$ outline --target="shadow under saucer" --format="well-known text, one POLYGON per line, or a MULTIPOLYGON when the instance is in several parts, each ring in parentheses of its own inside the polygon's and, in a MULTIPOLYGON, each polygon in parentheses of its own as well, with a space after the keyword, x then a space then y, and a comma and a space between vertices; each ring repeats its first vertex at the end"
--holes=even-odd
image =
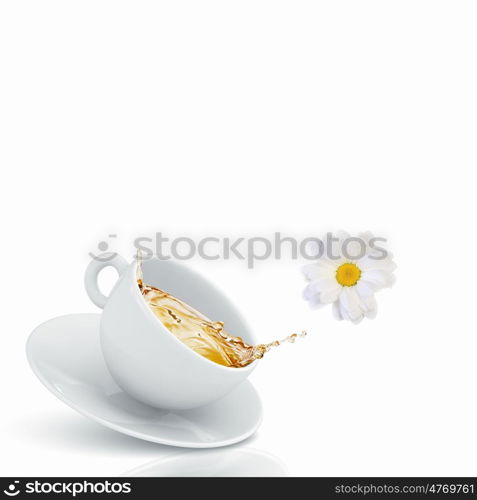
POLYGON ((245 447, 232 447, 230 448, 199 450, 192 450, 171 455, 152 461, 127 472, 121 475, 128 477, 274 477, 285 476, 287 472, 286 467, 281 460, 267 452, 245 447))

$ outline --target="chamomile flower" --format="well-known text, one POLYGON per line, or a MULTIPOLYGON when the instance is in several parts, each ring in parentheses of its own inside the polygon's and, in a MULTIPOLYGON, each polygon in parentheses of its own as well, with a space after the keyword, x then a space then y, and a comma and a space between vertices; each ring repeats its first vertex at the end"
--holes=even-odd
POLYGON ((354 238, 343 232, 338 234, 331 242, 328 237, 326 250, 322 247, 321 256, 314 262, 304 266, 303 272, 308 282, 303 295, 312 307, 320 307, 327 304, 332 304, 333 313, 337 320, 348 320, 358 324, 364 317, 375 318, 377 311, 375 293, 383 288, 392 286, 394 282, 394 271, 396 267, 391 255, 376 243, 371 233, 363 233, 354 238))

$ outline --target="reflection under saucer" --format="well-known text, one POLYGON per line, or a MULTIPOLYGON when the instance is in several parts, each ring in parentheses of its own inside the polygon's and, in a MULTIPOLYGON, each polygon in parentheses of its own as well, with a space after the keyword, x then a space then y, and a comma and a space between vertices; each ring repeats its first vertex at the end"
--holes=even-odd
POLYGON ((153 461, 127 472, 122 476, 137 477, 269 477, 286 476, 286 466, 276 457, 266 452, 253 449, 237 447, 236 448, 201 450, 192 450, 171 455, 153 461))

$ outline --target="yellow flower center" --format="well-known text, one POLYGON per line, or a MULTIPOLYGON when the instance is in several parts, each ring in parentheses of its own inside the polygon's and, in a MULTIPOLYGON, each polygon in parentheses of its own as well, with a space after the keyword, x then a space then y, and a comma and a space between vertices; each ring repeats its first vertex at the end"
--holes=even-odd
POLYGON ((348 286, 348 287, 356 285, 359 280, 361 276, 361 271, 358 266, 353 263, 345 263, 338 267, 336 274, 336 279, 340 285, 344 286, 348 286))

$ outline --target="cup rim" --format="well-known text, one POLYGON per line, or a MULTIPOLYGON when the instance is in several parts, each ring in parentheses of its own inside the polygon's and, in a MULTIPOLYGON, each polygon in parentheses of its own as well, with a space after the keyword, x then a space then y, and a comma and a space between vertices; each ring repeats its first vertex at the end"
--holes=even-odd
MULTIPOLYGON (((223 370, 236 372, 245 371, 250 371, 255 367, 259 360, 260 359, 256 359, 251 363, 242 367, 232 367, 219 364, 201 355, 185 344, 179 339, 166 327, 164 325, 147 304, 137 285, 137 276, 138 260, 134 259, 131 267, 133 271, 132 275, 133 279, 133 286, 134 292, 139 300, 143 309, 147 311, 146 314, 156 322, 158 326, 162 327, 170 336, 173 340, 192 353, 198 358, 213 366, 223 370)), ((199 275, 197 272, 185 266, 174 261, 174 265, 183 266, 189 273, 199 275)), ((206 280, 208 285, 220 293, 224 295, 223 292, 207 279, 206 280)), ((233 305, 235 314, 236 314, 246 323, 239 311, 233 305)), ((160 262, 161 259, 153 258, 148 260, 160 262)))

